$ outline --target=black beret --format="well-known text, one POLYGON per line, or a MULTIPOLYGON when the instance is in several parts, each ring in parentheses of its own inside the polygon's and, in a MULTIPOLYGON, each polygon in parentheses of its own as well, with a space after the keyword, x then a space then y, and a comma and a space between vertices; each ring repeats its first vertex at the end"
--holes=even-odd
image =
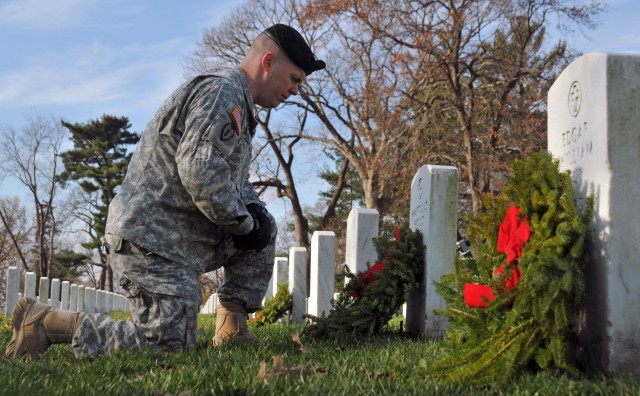
POLYGON ((324 61, 316 59, 310 47, 298 31, 291 27, 283 24, 275 24, 262 32, 271 38, 286 54, 297 66, 304 70, 307 75, 319 70, 324 69, 326 65, 324 61))

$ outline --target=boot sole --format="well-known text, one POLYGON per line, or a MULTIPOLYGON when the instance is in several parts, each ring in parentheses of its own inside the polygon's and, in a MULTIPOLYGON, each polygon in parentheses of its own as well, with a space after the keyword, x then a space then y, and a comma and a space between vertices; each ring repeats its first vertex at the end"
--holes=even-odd
POLYGON ((23 344, 24 334, 22 330, 26 320, 29 316, 29 313, 36 302, 36 300, 22 297, 17 303, 14 309, 12 316, 13 335, 11 340, 6 349, 5 354, 10 357, 17 358, 25 356, 30 360, 39 353, 30 354, 26 348, 20 348, 23 344))

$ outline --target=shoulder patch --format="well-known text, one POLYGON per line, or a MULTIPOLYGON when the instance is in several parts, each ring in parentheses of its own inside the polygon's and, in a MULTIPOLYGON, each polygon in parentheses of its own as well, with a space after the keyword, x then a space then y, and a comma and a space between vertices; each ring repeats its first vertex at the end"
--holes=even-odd
POLYGON ((236 133, 240 136, 241 132, 242 121, 240 109, 236 105, 230 113, 230 116, 232 121, 235 125, 236 129, 236 133))

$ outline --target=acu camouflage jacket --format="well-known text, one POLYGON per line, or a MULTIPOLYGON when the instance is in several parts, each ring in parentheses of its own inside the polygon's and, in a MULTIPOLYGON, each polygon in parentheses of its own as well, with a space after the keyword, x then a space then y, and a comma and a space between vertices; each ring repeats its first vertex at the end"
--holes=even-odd
POLYGON ((251 157, 251 141, 255 131, 256 123, 253 113, 253 102, 246 78, 239 67, 218 75, 205 75, 197 77, 178 88, 166 99, 146 127, 130 162, 125 179, 120 190, 110 205, 106 227, 106 240, 112 247, 120 244, 124 238, 154 253, 202 272, 207 262, 212 259, 214 247, 230 234, 247 234, 253 227, 253 220, 245 206, 250 203, 261 203, 248 179, 248 174, 251 157))

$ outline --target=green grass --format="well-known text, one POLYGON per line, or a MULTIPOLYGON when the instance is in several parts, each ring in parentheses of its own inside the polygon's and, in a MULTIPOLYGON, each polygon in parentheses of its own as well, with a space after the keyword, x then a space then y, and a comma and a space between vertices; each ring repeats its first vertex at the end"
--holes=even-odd
MULTIPOLYGON (((640 395, 640 382, 630 377, 597 375, 574 378, 544 374, 532 374, 519 377, 502 390, 483 390, 469 386, 448 384, 428 377, 423 373, 427 360, 443 351, 438 342, 427 342, 408 339, 396 334, 389 334, 372 338, 353 337, 321 341, 303 338, 304 351, 300 351, 300 345, 292 340, 291 333, 301 333, 301 326, 272 325, 251 330, 262 339, 258 346, 237 345, 230 343, 216 349, 209 346, 213 333, 213 315, 201 315, 197 349, 189 351, 169 353, 147 350, 136 352, 121 352, 93 359, 76 359, 69 345, 54 345, 35 361, 15 361, 0 355, 0 395, 177 395, 183 392, 193 395, 371 395, 384 394, 407 395, 459 395, 492 394, 517 395, 640 395), (273 356, 281 356, 284 367, 292 370, 287 374, 282 370, 274 373, 273 356), (260 362, 266 362, 266 380, 259 378, 260 362)), ((0 347, 4 348, 11 338, 10 322, 0 314, 0 347)), ((127 314, 113 314, 120 319, 125 319, 127 314)))

